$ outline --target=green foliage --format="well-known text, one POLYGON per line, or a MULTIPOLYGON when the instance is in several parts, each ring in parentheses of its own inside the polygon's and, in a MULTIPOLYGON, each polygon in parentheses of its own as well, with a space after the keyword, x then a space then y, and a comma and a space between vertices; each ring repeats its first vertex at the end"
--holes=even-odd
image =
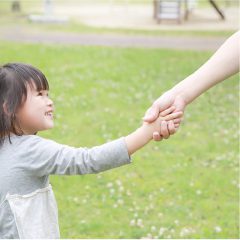
MULTIPOLYGON (((239 205, 238 193, 239 189, 238 176, 239 172, 238 159, 238 80, 235 76, 210 90, 197 99, 186 111, 185 120, 177 134, 168 140, 157 143, 152 142, 133 156, 133 164, 95 175, 77 176, 52 176, 51 181, 58 201, 61 236, 65 238, 139 238, 146 237, 171 238, 238 238, 239 228, 239 205)), ((141 118, 154 99, 191 73, 208 59, 210 52, 179 51, 171 50, 91 47, 53 45, 16 44, 0 42, 1 62, 27 62, 41 69, 46 75, 50 84, 50 93, 56 105, 56 125, 54 129, 39 134, 58 142, 74 146, 94 146, 130 133, 141 124, 141 118)))

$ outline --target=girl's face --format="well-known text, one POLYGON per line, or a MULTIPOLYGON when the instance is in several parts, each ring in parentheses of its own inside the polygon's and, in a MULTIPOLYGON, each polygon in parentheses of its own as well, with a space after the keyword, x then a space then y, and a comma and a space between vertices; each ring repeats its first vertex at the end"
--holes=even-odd
POLYGON ((22 131, 23 129, 24 134, 31 135, 36 133, 36 132, 53 128, 54 124, 53 117, 53 113, 54 109, 53 102, 49 97, 48 95, 48 91, 46 90, 37 91, 35 87, 30 87, 28 84, 27 89, 27 98, 25 102, 21 108, 17 111, 16 115, 20 125, 21 129, 22 131))

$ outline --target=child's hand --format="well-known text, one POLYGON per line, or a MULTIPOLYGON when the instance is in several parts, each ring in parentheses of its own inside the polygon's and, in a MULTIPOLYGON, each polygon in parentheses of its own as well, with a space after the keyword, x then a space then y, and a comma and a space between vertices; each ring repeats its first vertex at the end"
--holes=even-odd
POLYGON ((144 122, 142 126, 132 133, 125 137, 125 140, 129 155, 133 154, 136 151, 142 147, 146 144, 151 140, 153 139, 153 133, 156 132, 161 132, 162 129, 166 129, 167 120, 169 125, 169 129, 175 129, 174 121, 177 119, 181 118, 183 114, 183 112, 175 112, 163 117, 161 116, 157 118, 154 122, 150 123, 144 122))
POLYGON ((178 126, 178 121, 175 121, 183 116, 183 112, 174 112, 176 113, 172 113, 164 117, 158 117, 154 122, 150 123, 144 122, 142 126, 143 130, 151 140, 154 132, 159 132, 161 135, 161 131, 164 131, 167 127, 168 126, 170 130, 170 134, 174 134, 178 126))

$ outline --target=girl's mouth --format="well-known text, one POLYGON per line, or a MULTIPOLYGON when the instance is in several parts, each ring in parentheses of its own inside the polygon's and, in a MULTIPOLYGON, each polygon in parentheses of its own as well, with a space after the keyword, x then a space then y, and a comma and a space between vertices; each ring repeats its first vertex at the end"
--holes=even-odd
POLYGON ((53 111, 49 111, 45 113, 45 117, 46 116, 53 118, 53 111))

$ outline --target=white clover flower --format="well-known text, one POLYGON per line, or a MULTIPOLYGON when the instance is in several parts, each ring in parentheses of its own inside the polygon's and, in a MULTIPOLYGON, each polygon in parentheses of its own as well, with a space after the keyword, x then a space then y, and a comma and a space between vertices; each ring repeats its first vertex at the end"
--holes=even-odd
POLYGON ((168 229, 164 227, 161 227, 159 230, 159 235, 160 237, 163 236, 164 232, 168 229))
POLYGON ((154 209, 154 205, 152 203, 149 205, 149 209, 154 209))
POLYGON ((181 228, 180 236, 183 237, 189 234, 190 233, 188 229, 189 228, 183 228, 182 230, 181 228))
POLYGON ((166 190, 164 188, 160 188, 160 192, 162 193, 166 190))
POLYGON ((130 226, 135 226, 135 219, 132 219, 130 222, 130 226))
POLYGON ((107 185, 108 188, 111 188, 113 185, 113 183, 109 182, 107 185))
POLYGON ((110 194, 114 194, 115 193, 115 189, 113 188, 110 189, 110 194))
POLYGON ((137 219, 137 226, 142 228, 144 226, 143 223, 142 219, 137 219))
POLYGON ((147 236, 148 239, 152 239, 153 238, 151 233, 148 233, 147 236))
POLYGON ((151 226, 151 232, 155 232, 157 230, 155 226, 151 226))
POLYGON ((142 219, 137 219, 137 223, 140 224, 142 224, 142 219))
POLYGON ((222 231, 221 227, 217 226, 215 228, 215 232, 219 233, 220 232, 222 231))
POLYGON ((232 182, 231 182, 233 185, 237 185, 237 181, 236 180, 232 180, 232 182))
POLYGON ((158 217, 160 217, 160 219, 163 215, 164 214, 160 212, 159 214, 158 212, 158 217))
POLYGON ((128 189, 126 193, 128 195, 126 196, 131 196, 132 195, 130 191, 128 189))
POLYGON ((150 194, 148 198, 150 199, 148 200, 152 200, 153 198, 152 194, 150 194))
POLYGON ((119 186, 122 186, 122 182, 120 180, 116 180, 116 184, 119 186))
POLYGON ((179 225, 179 220, 175 220, 174 223, 177 225, 179 225))
POLYGON ((123 199, 118 199, 117 203, 120 205, 122 205, 124 203, 123 199))
POLYGON ((202 193, 202 191, 201 190, 197 190, 196 193, 197 195, 201 195, 202 193))
POLYGON ((182 200, 182 196, 180 195, 178 195, 178 199, 181 200, 182 200))
POLYGON ((185 227, 181 229, 180 236, 183 237, 195 232, 195 230, 191 228, 185 227))

